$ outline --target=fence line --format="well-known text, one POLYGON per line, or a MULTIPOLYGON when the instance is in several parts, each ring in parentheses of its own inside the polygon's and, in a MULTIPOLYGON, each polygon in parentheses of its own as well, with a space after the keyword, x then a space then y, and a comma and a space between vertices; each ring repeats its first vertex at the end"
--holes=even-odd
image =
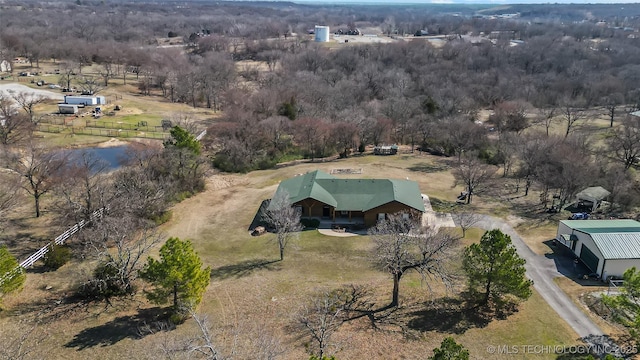
POLYGON ((202 138, 206 135, 207 131, 206 129, 204 130, 198 135, 197 135, 195 139, 198 141, 202 140, 202 138))
POLYGON ((31 266, 47 254, 53 245, 61 245, 68 239, 93 220, 102 216, 106 208, 100 208, 92 213, 89 218, 89 220, 82 220, 68 229, 56 238, 50 243, 41 248, 19 264, 17 267, 0 277, 0 285, 18 275, 31 266))

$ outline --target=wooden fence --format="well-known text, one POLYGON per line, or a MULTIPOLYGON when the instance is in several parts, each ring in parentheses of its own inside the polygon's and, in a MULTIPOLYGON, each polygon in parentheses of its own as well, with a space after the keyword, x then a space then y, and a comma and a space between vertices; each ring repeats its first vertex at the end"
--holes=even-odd
POLYGON ((90 215, 89 220, 82 220, 57 237, 50 243, 46 245, 20 263, 17 267, 0 277, 0 285, 18 275, 31 266, 37 261, 44 257, 53 245, 62 245, 65 241, 76 233, 90 222, 102 216, 106 208, 102 208, 95 211, 90 215))

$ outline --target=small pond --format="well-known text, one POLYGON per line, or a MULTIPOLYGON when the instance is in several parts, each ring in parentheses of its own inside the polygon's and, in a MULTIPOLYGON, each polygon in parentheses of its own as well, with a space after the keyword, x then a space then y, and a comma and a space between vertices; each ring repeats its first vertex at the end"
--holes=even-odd
POLYGON ((118 168, 121 166, 121 162, 126 159, 126 151, 129 146, 125 145, 124 146, 104 147, 92 147, 75 149, 71 150, 67 150, 71 158, 78 158, 84 153, 88 153, 89 155, 102 160, 108 165, 109 170, 113 170, 118 168))

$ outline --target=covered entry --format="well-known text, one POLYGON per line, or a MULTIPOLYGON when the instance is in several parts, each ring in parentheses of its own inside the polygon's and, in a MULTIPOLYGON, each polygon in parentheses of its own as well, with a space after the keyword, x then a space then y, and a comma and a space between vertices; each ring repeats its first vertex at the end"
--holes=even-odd
POLYGON ((580 258, 583 262, 592 272, 596 273, 598 269, 599 262, 599 258, 586 246, 583 243, 582 249, 580 254, 580 258))

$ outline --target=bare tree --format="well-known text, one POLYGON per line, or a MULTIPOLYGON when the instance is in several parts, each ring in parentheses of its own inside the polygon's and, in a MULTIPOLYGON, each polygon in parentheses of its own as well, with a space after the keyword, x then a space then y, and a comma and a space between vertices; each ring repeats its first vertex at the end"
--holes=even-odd
POLYGON ((7 95, 4 92, 0 92, 0 119, 3 119, 0 122, 0 143, 4 145, 13 144, 18 142, 26 136, 31 128, 30 123, 26 115, 20 114, 14 106, 14 101, 7 95))
POLYGON ((538 115, 535 122, 544 126, 545 127, 546 135, 549 136, 549 130, 557 114, 557 107, 551 107, 549 108, 538 108, 538 115))
POLYGON ((67 89, 71 89, 71 82, 75 75, 75 69, 77 64, 76 64, 72 62, 65 62, 62 67, 62 69, 60 73, 59 84, 67 89))
POLYGON ((140 329, 140 333, 146 334, 159 332, 163 333, 160 337, 161 342, 159 345, 162 355, 170 359, 184 359, 203 358, 212 360, 235 359, 247 359, 276 360, 284 351, 280 339, 272 335, 267 327, 261 324, 253 324, 249 325, 243 322, 214 327, 206 314, 196 314, 193 310, 189 310, 190 316, 196 324, 195 331, 183 337, 178 337, 163 330, 171 329, 172 325, 167 323, 149 324, 140 329))
POLYGON ((610 120, 610 127, 614 127, 613 126, 617 108, 623 104, 625 99, 623 94, 619 92, 615 92, 608 95, 602 98, 601 101, 604 105, 607 111, 607 115, 609 116, 610 120))
POLYGON ((296 208, 292 206, 289 193, 286 190, 276 191, 276 193, 267 206, 261 213, 263 220, 276 231, 276 239, 279 248, 280 260, 282 261, 284 257, 284 250, 288 243, 293 237, 298 236, 298 232, 302 230, 302 226, 300 222, 301 213, 296 208))
POLYGON ((564 137, 567 138, 572 131, 574 131, 576 122, 586 117, 586 115, 583 108, 573 103, 567 103, 562 107, 562 111, 561 115, 566 125, 565 129, 565 133, 564 137))
POLYGON ((403 275, 412 270, 416 271, 422 275, 425 280, 439 279, 448 287, 451 283, 451 274, 446 265, 452 254, 451 250, 455 247, 459 238, 454 236, 450 233, 444 232, 435 233, 431 228, 421 229, 415 221, 401 214, 395 214, 380 222, 369 231, 375 244, 373 252, 374 260, 377 266, 391 274, 393 278, 392 300, 388 307, 397 307, 399 303, 399 284, 403 275))
POLYGON ((19 175, 5 171, 0 171, 0 231, 2 231, 4 223, 7 219, 7 215, 15 209, 19 204, 19 195, 20 183, 19 175))
POLYGON ((640 118, 635 116, 630 116, 624 119, 620 126, 614 130, 611 136, 607 139, 608 149, 615 159, 621 161, 624 165, 625 171, 633 165, 637 163, 640 156, 640 118))
POLYGON ((23 91, 17 92, 9 90, 9 92, 14 100, 19 104, 29 117, 29 121, 33 123, 35 115, 35 106, 46 101, 47 97, 23 91))
POLYGON ((22 188, 33 197, 35 206, 36 218, 41 215, 40 201, 42 196, 54 189, 60 180, 61 172, 64 168, 67 156, 63 153, 50 151, 34 144, 35 143, 31 142, 24 153, 15 152, 11 153, 8 166, 12 170, 21 175, 25 181, 21 182, 22 188))
POLYGON ((462 236, 465 237, 466 235, 466 231, 471 228, 478 223, 481 219, 479 215, 471 212, 463 211, 458 211, 453 213, 452 214, 453 220, 459 225, 462 230, 462 236))
POLYGON ((472 154, 464 157, 457 168, 452 171, 457 183, 465 186, 467 193, 467 204, 470 204, 472 200, 472 196, 480 191, 482 187, 487 185, 488 181, 492 178, 497 169, 495 166, 487 164, 483 162, 472 154))
POLYGON ((332 345, 331 340, 332 335, 337 331, 344 322, 347 316, 343 297, 340 291, 325 292, 325 291, 315 296, 299 310, 297 317, 297 321, 311 338, 314 346, 308 348, 312 355, 316 355, 318 359, 323 359, 326 354, 327 356, 328 348, 332 345))
POLYGON ((4 359, 19 360, 33 359, 33 353, 46 338, 47 334, 43 332, 41 327, 37 324, 29 324, 21 322, 19 325, 14 325, 18 328, 8 328, 3 325, 3 331, 0 335, 0 341, 2 345, 0 348, 0 358, 4 359))
POLYGON ((103 87, 99 81, 92 77, 88 76, 83 76, 78 85, 81 91, 86 94, 92 94, 92 95, 97 93, 103 89, 103 87))
POLYGON ((125 213, 110 213, 106 210, 101 219, 94 222, 90 228, 84 228, 79 237, 84 244, 90 256, 95 257, 98 261, 98 265, 94 272, 93 277, 83 284, 80 289, 81 294, 89 298, 103 300, 110 304, 110 298, 128 296, 136 292, 135 284, 139 270, 143 267, 147 252, 164 238, 150 222, 141 221, 125 213))
POLYGON ((90 152, 84 151, 72 159, 65 170, 65 178, 56 189, 58 194, 61 195, 58 202, 59 214, 69 224, 74 224, 81 220, 88 220, 93 212, 98 209, 106 207, 110 198, 113 194, 111 183, 107 181, 106 175, 108 168, 108 163, 90 152))

